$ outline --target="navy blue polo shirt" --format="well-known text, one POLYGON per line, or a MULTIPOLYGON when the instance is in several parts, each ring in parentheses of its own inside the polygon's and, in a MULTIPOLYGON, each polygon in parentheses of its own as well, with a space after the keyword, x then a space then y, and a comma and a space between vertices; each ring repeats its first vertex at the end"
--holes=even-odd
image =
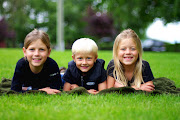
POLYGON ((105 61, 101 59, 97 59, 96 62, 95 62, 93 67, 84 75, 82 75, 82 72, 76 67, 76 63, 73 60, 68 63, 68 68, 65 73, 63 77, 63 79, 67 82, 71 84, 78 84, 76 85, 81 86, 87 89, 87 90, 92 89, 98 90, 98 84, 104 82, 107 78, 106 72, 104 68, 105 61))
MULTIPOLYGON (((147 81, 151 81, 155 78, 154 77, 151 70, 149 63, 147 61, 143 60, 142 63, 142 75, 144 83, 149 82, 147 81)), ((114 68, 114 60, 111 60, 108 65, 107 70, 107 74, 112 77, 114 78, 113 72, 114 68)), ((134 77, 130 80, 132 81, 128 81, 128 85, 130 86, 131 85, 129 84, 134 82, 134 77)))
POLYGON ((61 85, 62 85, 60 73, 59 68, 56 62, 52 59, 48 57, 44 64, 43 68, 40 73, 36 74, 35 74, 31 71, 29 66, 29 62, 23 58, 22 58, 17 62, 14 74, 12 81, 11 88, 11 90, 14 90, 18 92, 22 92, 22 87, 32 87, 32 90, 37 90, 42 88, 49 87, 53 89, 57 89, 59 90, 61 85))

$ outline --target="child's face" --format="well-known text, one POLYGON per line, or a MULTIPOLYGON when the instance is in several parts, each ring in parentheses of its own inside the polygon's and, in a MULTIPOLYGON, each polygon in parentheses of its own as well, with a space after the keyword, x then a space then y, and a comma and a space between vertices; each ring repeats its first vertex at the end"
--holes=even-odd
POLYGON ((123 65, 124 67, 126 66, 135 65, 138 58, 138 52, 137 47, 133 40, 134 39, 129 38, 127 39, 125 39, 120 42, 119 46, 118 57, 120 61, 123 65))
POLYGON ((83 53, 77 53, 73 56, 72 57, 73 59, 76 64, 77 68, 83 72, 83 73, 87 72, 93 67, 95 62, 96 62, 97 58, 97 57, 93 52, 89 53, 85 53, 81 52, 83 53))
POLYGON ((27 49, 23 47, 24 56, 26 57, 29 63, 30 69, 31 67, 32 72, 40 70, 43 68, 43 64, 44 64, 47 58, 48 57, 49 57, 51 50, 51 49, 48 50, 47 46, 40 40, 35 40, 37 41, 32 42, 28 47, 27 49))

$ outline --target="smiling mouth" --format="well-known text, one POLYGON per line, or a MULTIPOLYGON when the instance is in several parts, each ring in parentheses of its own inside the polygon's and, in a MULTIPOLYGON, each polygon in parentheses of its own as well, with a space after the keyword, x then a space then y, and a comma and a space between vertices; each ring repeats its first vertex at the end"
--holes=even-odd
POLYGON ((130 60, 134 57, 124 57, 125 60, 130 60))
POLYGON ((38 62, 42 59, 39 58, 34 58, 33 61, 38 62))
POLYGON ((81 68, 86 69, 89 67, 87 66, 81 66, 81 68))

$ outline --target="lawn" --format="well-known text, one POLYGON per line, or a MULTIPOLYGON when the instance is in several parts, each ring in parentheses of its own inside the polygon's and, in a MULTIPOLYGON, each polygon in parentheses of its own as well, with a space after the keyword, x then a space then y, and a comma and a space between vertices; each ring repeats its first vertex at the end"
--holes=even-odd
MULTIPOLYGON (((116 94, 100 95, 68 95, 64 94, 60 96, 61 95, 50 95, 38 94, 34 95, 30 94, 28 95, 9 95, 0 96, 0 118, 3 120, 17 120, 21 119, 32 120, 52 120, 56 119, 69 120, 104 120, 108 119, 113 120, 125 119, 132 120, 136 119, 139 120, 158 120, 162 119, 171 120, 176 120, 180 119, 180 97, 172 95, 164 95, 148 96, 144 94, 132 94, 120 95, 116 94)), ((147 60, 150 64, 153 73, 155 78, 162 77, 166 77, 174 81, 177 87, 180 87, 180 82, 179 80, 180 76, 179 72, 180 68, 180 53, 166 52, 161 53, 159 52, 144 52, 143 59, 147 60)), ((23 58, 23 53, 21 49, 0 49, 0 78, 4 77, 8 78, 12 78, 14 71, 16 63, 22 56, 23 58)), ((58 65, 67 67, 68 61, 72 60, 70 50, 63 52, 53 50, 50 57, 57 61, 58 65)), ((112 58, 112 51, 99 51, 99 58, 106 60, 105 69, 108 63, 112 58)))

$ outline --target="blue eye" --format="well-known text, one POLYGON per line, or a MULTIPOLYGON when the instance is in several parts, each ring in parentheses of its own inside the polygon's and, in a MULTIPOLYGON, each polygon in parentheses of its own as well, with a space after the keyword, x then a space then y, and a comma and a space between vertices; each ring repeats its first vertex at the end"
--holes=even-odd
POLYGON ((45 51, 45 49, 40 49, 40 51, 45 51))
POLYGON ((28 50, 32 51, 35 49, 32 48, 28 50))
POLYGON ((119 49, 124 51, 126 49, 124 48, 119 49))
POLYGON ((133 51, 137 49, 135 48, 131 48, 132 51, 133 49, 133 51))
POLYGON ((81 56, 80 58, 78 58, 76 59, 82 60, 81 56))
POLYGON ((87 59, 89 60, 93 58, 89 57, 87 59))

